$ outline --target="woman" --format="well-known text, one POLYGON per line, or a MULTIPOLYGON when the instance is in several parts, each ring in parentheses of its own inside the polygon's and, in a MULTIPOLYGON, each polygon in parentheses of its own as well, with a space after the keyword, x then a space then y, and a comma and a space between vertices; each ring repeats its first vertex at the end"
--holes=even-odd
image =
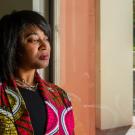
POLYGON ((50 43, 50 27, 46 21, 41 15, 36 12, 24 10, 15 12, 9 15, 4 16, 0 21, 0 77, 1 81, 0 82, 0 135, 63 135, 74 135, 74 124, 72 108, 71 103, 66 93, 60 88, 54 84, 52 84, 40 78, 39 74, 37 73, 37 69, 45 68, 49 65, 50 51, 51 50, 50 43))

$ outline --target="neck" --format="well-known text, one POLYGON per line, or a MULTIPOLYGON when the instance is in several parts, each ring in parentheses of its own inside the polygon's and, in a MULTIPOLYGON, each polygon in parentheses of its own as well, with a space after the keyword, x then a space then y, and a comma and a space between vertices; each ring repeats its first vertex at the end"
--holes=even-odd
POLYGON ((16 72, 16 79, 18 79, 22 81, 24 81, 31 85, 34 85, 34 81, 35 69, 31 70, 27 70, 19 68, 16 72))

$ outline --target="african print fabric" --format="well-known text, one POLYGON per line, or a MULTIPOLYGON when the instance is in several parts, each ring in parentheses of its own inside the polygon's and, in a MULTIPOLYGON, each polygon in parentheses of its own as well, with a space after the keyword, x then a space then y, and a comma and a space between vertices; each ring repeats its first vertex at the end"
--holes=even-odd
MULTIPOLYGON (((44 134, 45 135, 74 135, 74 122, 73 113, 72 109, 71 102, 68 97, 64 90, 54 84, 49 83, 44 80, 40 78, 40 77, 36 72, 35 79, 38 84, 38 88, 37 88, 40 92, 42 97, 43 97, 47 111, 47 123, 45 128, 46 130, 44 134)), ((27 109, 24 101, 17 87, 16 82, 15 80, 12 80, 12 86, 9 87, 6 82, 0 83, 0 135, 34 135, 34 131, 32 125, 29 113, 27 109)))

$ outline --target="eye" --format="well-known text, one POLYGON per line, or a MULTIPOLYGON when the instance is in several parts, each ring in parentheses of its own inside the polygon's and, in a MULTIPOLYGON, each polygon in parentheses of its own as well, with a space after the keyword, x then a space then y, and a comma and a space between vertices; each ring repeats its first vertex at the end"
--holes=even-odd
POLYGON ((45 40, 49 40, 48 36, 47 38, 46 36, 45 40))
POLYGON ((36 44, 40 44, 40 40, 35 38, 31 38, 27 39, 28 44, 29 43, 36 44))
POLYGON ((49 42, 49 38, 47 37, 45 37, 44 40, 44 42, 49 42))

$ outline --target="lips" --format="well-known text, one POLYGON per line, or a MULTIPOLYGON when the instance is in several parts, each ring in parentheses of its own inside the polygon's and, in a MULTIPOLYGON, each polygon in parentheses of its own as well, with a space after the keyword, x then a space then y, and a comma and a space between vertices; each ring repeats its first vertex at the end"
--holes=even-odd
POLYGON ((39 59, 42 60, 49 60, 49 55, 40 55, 39 59))

